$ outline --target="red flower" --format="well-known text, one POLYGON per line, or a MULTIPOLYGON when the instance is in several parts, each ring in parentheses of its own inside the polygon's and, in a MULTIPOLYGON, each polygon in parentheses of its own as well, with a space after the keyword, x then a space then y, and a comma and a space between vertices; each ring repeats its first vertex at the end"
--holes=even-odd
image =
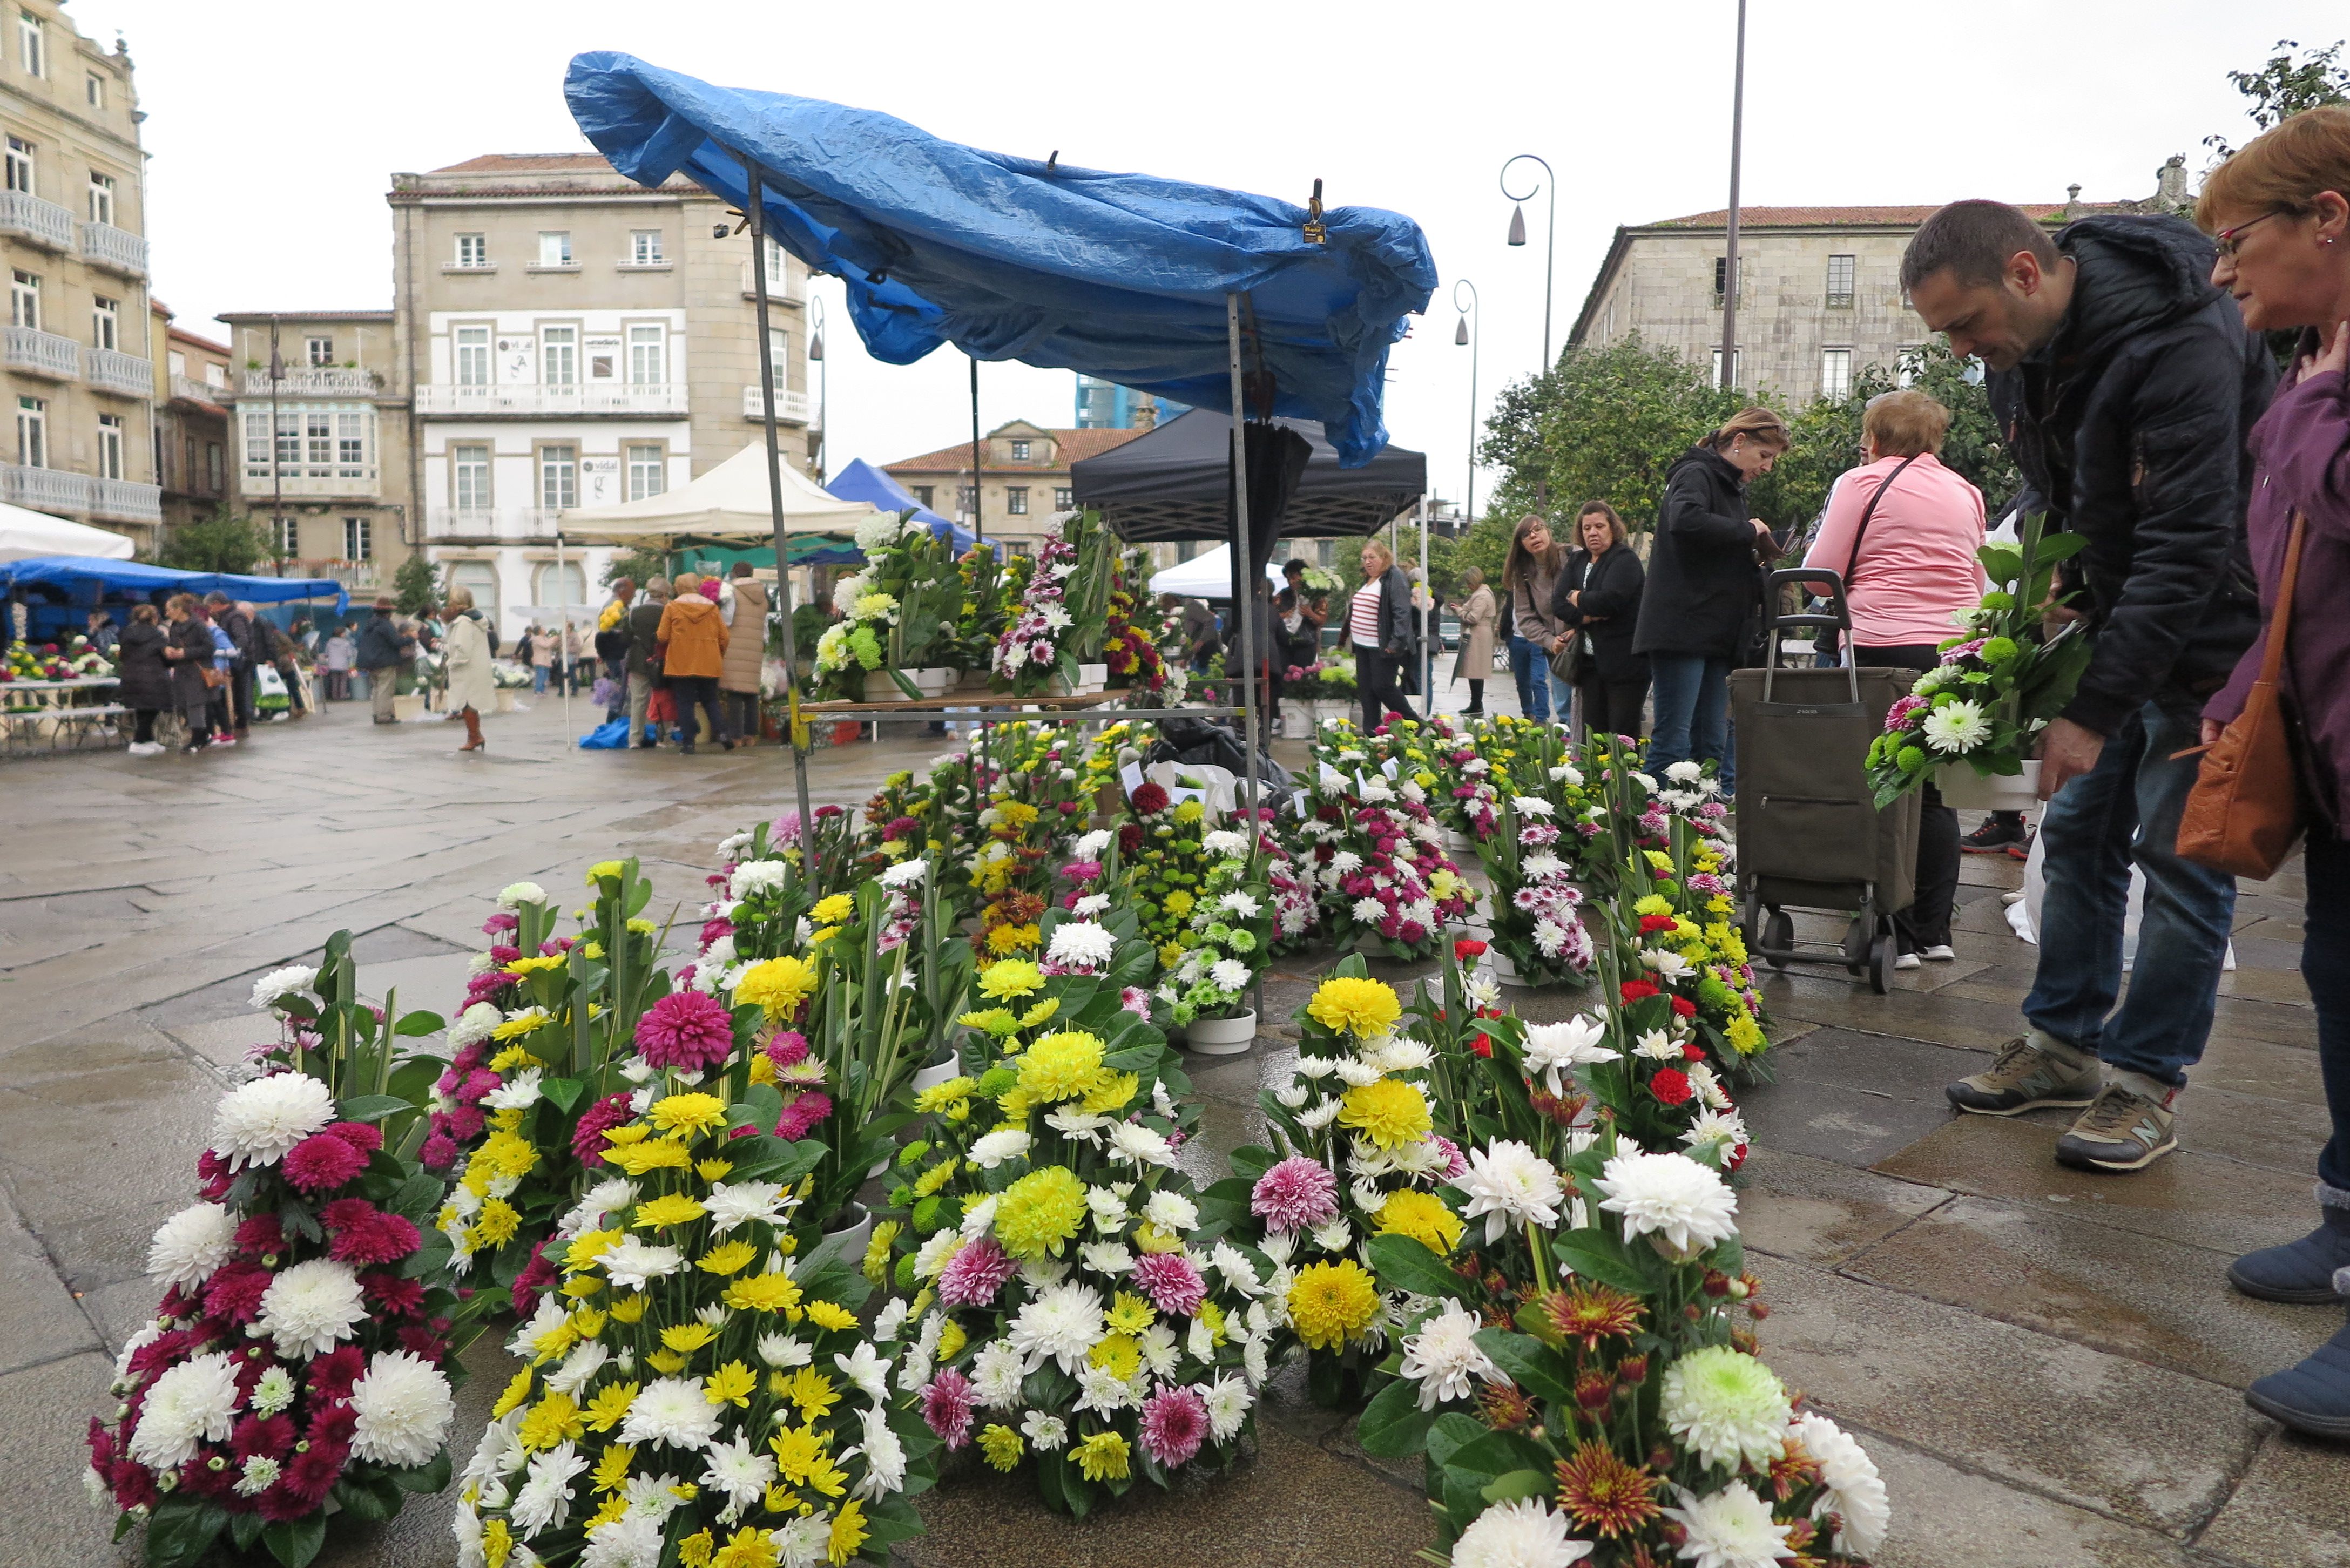
POLYGON ((1651 915, 1641 918, 1638 929, 1642 936, 1674 929, 1678 923, 1674 917, 1651 915))
POLYGON ((1685 1060, 1691 1061, 1700 1061, 1705 1057, 1705 1048, 1694 1042, 1687 1042, 1682 1047, 1682 1054, 1685 1060))
POLYGON ((287 1181, 302 1192, 312 1197, 338 1189, 359 1176, 365 1168, 369 1157, 329 1128, 302 1140, 284 1156, 283 1168, 287 1181))
POLYGON ((1482 1058, 1490 1059, 1493 1054, 1490 1036, 1480 1033, 1470 1045, 1472 1053, 1482 1058))
POLYGON ((315 1358, 311 1364, 307 1380, 310 1392, 319 1401, 347 1400, 352 1386, 364 1371, 364 1355, 355 1344, 344 1343, 332 1351, 315 1358))
POLYGON ((276 1276, 271 1271, 256 1264, 237 1262, 225 1265, 213 1274, 207 1285, 204 1299, 206 1313, 241 1324, 251 1322, 259 1313, 261 1298, 276 1276))
POLYGON ((1166 809, 1170 802, 1166 790, 1155 782, 1147 782, 1132 792, 1130 799, 1132 807, 1139 815, 1151 815, 1166 809))
POLYGON ((631 1119, 630 1096, 624 1093, 614 1095, 588 1107, 582 1114, 572 1138, 572 1151, 583 1165, 592 1168, 603 1163, 602 1151, 607 1146, 605 1132, 631 1119))
POLYGON ((293 1420, 284 1413, 265 1417, 249 1414, 236 1422, 230 1439, 232 1452, 239 1462, 257 1455, 283 1460, 295 1441, 296 1431, 293 1420))
POLYGON ((403 1348, 437 1366, 444 1357, 447 1350, 446 1344, 429 1327, 420 1324, 406 1324, 398 1330, 398 1339, 403 1348))
POLYGON ((421 1282, 387 1272, 372 1272, 361 1276, 361 1284, 366 1297, 389 1314, 412 1317, 421 1311, 426 1292, 421 1282))
POLYGON ((1688 1018, 1695 1016, 1698 1010, 1695 1003, 1681 996, 1674 995, 1669 999, 1673 1012, 1679 1017, 1688 1018))
POLYGON ((1482 941, 1470 939, 1460 939, 1454 942, 1454 955, 1457 961, 1464 961, 1483 955, 1488 950, 1488 944, 1482 941))
POLYGON ((1627 1006, 1660 994, 1659 987, 1646 981, 1628 981, 1621 983, 1619 990, 1622 1002, 1627 1006))
POLYGON ((1648 1082, 1649 1090, 1659 1102, 1668 1106, 1679 1106, 1689 1101, 1693 1092, 1689 1078, 1679 1070, 1668 1067, 1659 1070, 1648 1082))
POLYGON ((1118 831, 1118 838, 1121 853, 1129 857, 1139 851, 1144 842, 1142 830, 1139 825, 1128 823, 1121 826, 1118 831))
POLYGON ((255 1255, 279 1251, 283 1247, 283 1233, 278 1217, 273 1212, 248 1217, 239 1224, 234 1239, 240 1252, 255 1255))
POLYGON ((350 1121, 341 1121, 331 1124, 321 1131, 343 1140, 364 1156, 370 1155, 381 1147, 383 1139, 380 1129, 372 1124, 350 1121))

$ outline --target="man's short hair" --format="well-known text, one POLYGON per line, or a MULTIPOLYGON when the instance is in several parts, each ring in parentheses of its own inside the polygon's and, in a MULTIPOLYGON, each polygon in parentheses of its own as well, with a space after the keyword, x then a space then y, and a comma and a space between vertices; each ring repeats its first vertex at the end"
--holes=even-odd
POLYGON ((1899 279, 1905 293, 1946 270, 1960 286, 1996 286, 2003 279, 2011 257, 2029 250, 2044 267, 2054 265, 2059 254, 2045 228, 2012 204, 1985 200, 1965 200, 1947 204, 1930 216, 1912 237, 1904 253, 1899 279))

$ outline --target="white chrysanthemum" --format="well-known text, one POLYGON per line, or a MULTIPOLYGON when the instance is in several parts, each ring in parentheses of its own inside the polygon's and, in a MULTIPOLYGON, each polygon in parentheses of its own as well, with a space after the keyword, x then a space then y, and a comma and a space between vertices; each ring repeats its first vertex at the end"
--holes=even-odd
POLYGON ((1781 1380, 1756 1358, 1726 1345, 1703 1346, 1677 1359, 1666 1371, 1659 1407, 1667 1427, 1709 1466, 1765 1468, 1783 1451, 1786 1428, 1794 1418, 1789 1399, 1781 1380))
POLYGON ((1992 732, 1992 724, 1980 703, 1960 699, 1930 711, 1920 724, 1920 732, 1929 749, 1946 755, 1960 754, 1987 742, 1992 732))
POLYGON ((1455 1543, 1450 1559, 1452 1568, 1565 1568, 1591 1555, 1594 1544, 1569 1538, 1567 1520, 1537 1497, 1494 1503, 1474 1520, 1455 1543))
POLYGON ((1096 1241, 1082 1243, 1078 1250, 1078 1262, 1090 1272, 1114 1278, 1121 1276, 1131 1271, 1135 1261, 1132 1253, 1122 1242, 1096 1241))
POLYGON ((241 1496, 254 1497, 265 1490, 277 1480, 283 1469, 278 1460, 264 1455, 255 1454, 249 1457, 244 1461, 234 1490, 241 1496))
POLYGON ((1565 1193, 1555 1168, 1523 1142, 1504 1139, 1468 1154, 1468 1169, 1451 1184, 1470 1196, 1462 1212, 1466 1219, 1486 1218, 1486 1244, 1491 1245, 1513 1225, 1529 1223, 1554 1227, 1565 1193))
POLYGON ((1768 1568, 1794 1553, 1786 1542, 1791 1527, 1773 1523, 1770 1509, 1746 1482, 1737 1481, 1703 1499, 1684 1488, 1674 1488, 1680 1506, 1665 1508, 1662 1512, 1687 1533, 1678 1553, 1694 1568, 1768 1568))
POLYGON ((1649 949, 1641 950, 1640 961, 1644 967, 1667 980, 1679 980, 1695 972, 1692 965, 1679 952, 1662 949, 1649 949))
POLYGON ((843 1453, 843 1460, 861 1454, 866 1461, 866 1473, 853 1490, 853 1496, 873 1501, 903 1489, 909 1459, 902 1443, 888 1424, 886 1408, 878 1402, 859 1412, 862 1442, 843 1453))
POLYGON ((575 1492, 573 1479, 588 1469, 589 1461, 578 1454, 574 1444, 567 1440, 529 1460, 526 1480, 517 1490, 508 1512, 525 1541, 566 1521, 575 1492))
POLYGON ((1679 1152, 1650 1153, 1628 1148, 1608 1159, 1596 1186, 1605 1196, 1600 1207, 1621 1217, 1627 1236, 1653 1234, 1659 1244, 1684 1257, 1696 1254, 1735 1233, 1736 1198, 1717 1171, 1679 1152))
POLYGON ((758 860, 737 865, 729 879, 727 888, 729 897, 735 900, 744 900, 780 891, 789 879, 789 866, 782 860, 758 860))
POLYGON ((506 886, 497 896, 498 908, 514 911, 524 905, 544 905, 547 900, 547 895, 539 885, 525 880, 506 886))
POLYGON ((993 1169, 1006 1160, 1025 1156, 1033 1142, 1032 1135, 1019 1127, 997 1128, 984 1135, 972 1145, 970 1156, 972 1162, 983 1169, 993 1169))
POLYGON ((1734 1111, 1718 1111, 1709 1107, 1700 1112, 1679 1137, 1679 1141, 1693 1149, 1711 1146, 1727 1149, 1747 1141, 1747 1134, 1741 1116, 1734 1111))
POLYGON ((1231 1287, 1244 1296, 1254 1297, 1262 1293, 1263 1287, 1257 1272, 1248 1257, 1229 1242, 1219 1241, 1210 1257, 1210 1263, 1221 1273, 1231 1287))
POLYGON ((1524 1032, 1524 1054, 1527 1069, 1545 1074, 1548 1088, 1555 1094, 1563 1092, 1565 1079, 1575 1066, 1618 1060, 1620 1053, 1603 1044, 1607 1032, 1603 1020, 1585 1013, 1560 1023, 1526 1025, 1524 1032))
POLYGON ((610 1285, 618 1291, 641 1291, 650 1281, 677 1272, 685 1262, 680 1249, 652 1245, 636 1235, 628 1235, 601 1255, 600 1262, 610 1285))
POLYGON ((1695 761, 1684 760, 1669 765, 1665 770, 1665 774, 1668 779, 1683 784, 1693 784, 1700 780, 1703 774, 1702 764, 1695 761))
POLYGON ((1384 918, 1387 907, 1376 897, 1366 895, 1356 899, 1351 908, 1353 918, 1359 922, 1375 924, 1384 918))
POLYGON ((1683 1055, 1680 1046, 1666 1030, 1648 1030, 1637 1039, 1634 1049, 1637 1055, 1652 1060, 1673 1062, 1680 1060, 1683 1055))
POLYGON ((921 881, 927 874, 927 861, 916 858, 900 861, 885 869, 879 877, 884 887, 893 889, 903 889, 921 881))
POLYGON ((249 1408, 255 1413, 265 1417, 276 1414, 291 1405, 297 1392, 297 1387, 290 1372, 283 1366, 273 1366, 263 1374, 254 1386, 249 1397, 249 1408))
POLYGON ((1539 818, 1547 818, 1555 815, 1555 808, 1548 799, 1538 796, 1518 796, 1512 799, 1513 809, 1520 815, 1539 818))
POLYGON ((1228 829, 1220 829, 1207 833, 1202 839, 1202 850, 1208 857, 1219 858, 1243 857, 1248 853, 1248 838, 1243 833, 1228 829))
POLYGON ((1175 1190, 1164 1189, 1153 1193, 1145 1205, 1145 1217, 1160 1228, 1180 1235, 1195 1229, 1199 1221, 1198 1207, 1192 1199, 1175 1190))
POLYGON ((255 1011, 269 1011, 282 998, 312 990, 317 976, 317 968, 295 965, 279 968, 263 976, 255 983, 249 1003, 255 1011))
POLYGON ((1084 1367, 1087 1352, 1104 1334, 1104 1307, 1097 1291, 1078 1282, 1047 1286, 1022 1306, 1010 1327, 1011 1345, 1023 1355, 1028 1371, 1037 1370, 1048 1358, 1073 1376, 1084 1367))
POLYGON ((1220 991, 1237 993, 1245 991, 1253 980, 1253 971, 1245 963, 1231 959, 1224 959, 1214 962, 1210 968, 1209 978, 1220 991))
POLYGON ((1109 1153, 1112 1158, 1139 1167, 1152 1165, 1171 1168, 1177 1163, 1173 1146, 1165 1136, 1141 1123, 1118 1123, 1111 1129, 1109 1153))
POLYGON ((259 1326, 274 1338, 277 1354, 287 1360, 328 1352, 340 1341, 352 1337, 355 1327, 369 1317, 357 1275, 348 1264, 330 1259, 313 1259, 291 1265, 278 1273, 261 1296, 259 1326))
POLYGON ((504 1021, 504 1014, 494 1002, 477 1002, 467 1008, 449 1028, 446 1036, 447 1043, 453 1052, 489 1040, 496 1027, 504 1021))
POLYGON ((1047 960, 1062 963, 1092 967, 1107 964, 1115 953, 1116 937, 1105 928, 1091 921, 1075 920, 1062 923, 1055 930, 1047 950, 1047 960))
POLYGON ((637 1194, 633 1186, 625 1177, 614 1177, 599 1182, 589 1189, 576 1205, 561 1218, 559 1233, 570 1238, 601 1227, 602 1219, 613 1213, 627 1209, 636 1201, 637 1194))
POLYGON ((1066 1442, 1066 1426, 1061 1419, 1037 1410, 1031 1410, 1022 1418, 1021 1430, 1034 1448, 1042 1452, 1058 1451, 1066 1442))
POLYGON ((712 1405, 698 1379, 663 1376, 646 1385, 629 1407, 617 1440, 626 1443, 653 1442, 696 1452, 706 1449, 719 1428, 718 1407, 712 1405))
POLYGON ((878 1403, 886 1400, 888 1363, 879 1356, 868 1341, 859 1340, 847 1354, 836 1353, 833 1357, 836 1367, 847 1381, 858 1388, 868 1399, 878 1403))
POLYGON ((588 1385, 610 1357, 611 1352, 598 1340, 585 1340, 575 1345, 557 1367, 546 1374, 546 1381, 549 1387, 584 1403, 588 1385))
POLYGON ((760 1334, 755 1344, 756 1352, 762 1361, 772 1367, 785 1369, 809 1365, 813 1357, 813 1347, 789 1334, 778 1331, 760 1334))
POLYGON ((484 1096, 481 1103, 490 1110, 525 1110, 541 1097, 542 1069, 533 1067, 525 1070, 502 1084, 500 1087, 484 1096))
MULTIPOLYGON (((657 1568, 665 1547, 664 1521, 648 1513, 631 1511, 597 1526, 588 1532, 586 1546, 578 1561, 578 1568, 657 1568)), ((458 1512, 462 1518, 468 1511, 461 1507, 458 1512)))
POLYGON ((915 1252, 913 1269, 916 1278, 925 1282, 936 1279, 954 1254, 971 1239, 954 1230, 942 1229, 928 1238, 915 1252))
POLYGON ((1796 1419, 1791 1434, 1820 1466, 1826 1492, 1813 1507, 1815 1520, 1833 1512, 1843 1521, 1836 1545, 1845 1553, 1864 1559, 1873 1557, 1884 1539, 1889 1521, 1889 1500, 1877 1467, 1859 1444, 1827 1417, 1808 1411, 1796 1419))
POLYGON ((1321 1100, 1311 1108, 1298 1113, 1297 1120, 1301 1127, 1309 1132, 1318 1132, 1334 1122, 1342 1107, 1342 1102, 1335 1098, 1321 1100))
POLYGON ((1078 836, 1074 845, 1073 853, 1076 859, 1082 861, 1098 860, 1115 836, 1110 829, 1093 829, 1078 836))
POLYGON ((1086 1366, 1077 1372, 1079 1394, 1076 1407, 1078 1411, 1095 1413, 1106 1417, 1114 1417, 1117 1412, 1138 1402, 1128 1383, 1111 1368, 1086 1366))
POLYGON ((755 1221, 780 1227, 797 1200, 786 1197, 781 1184, 763 1181, 715 1182, 704 1200, 714 1235, 723 1235, 740 1225, 755 1221))
POLYGON ((326 1084, 303 1073, 278 1073, 245 1084, 224 1095, 215 1111, 211 1139, 211 1151, 227 1161, 232 1169, 275 1164, 296 1143, 332 1121, 335 1105, 326 1084))
MULTIPOLYGON (((1385 1075, 1385 1070, 1377 1062, 1351 1056, 1334 1059, 1334 1072, 1349 1087, 1361 1087, 1376 1082, 1385 1075)), ((1384 1047, 1384 1042, 1373 1048, 1374 1052, 1384 1047)))
POLYGON ((1479 1316, 1456 1302, 1447 1302, 1443 1309, 1425 1321, 1418 1333, 1402 1339, 1401 1377, 1419 1383, 1419 1407, 1426 1412, 1442 1402, 1469 1397, 1478 1380, 1492 1383, 1505 1381, 1501 1372, 1473 1340, 1482 1324, 1479 1316))
POLYGON ((131 1459, 153 1470, 171 1469, 192 1460, 200 1440, 221 1441, 231 1436, 239 1393, 232 1354, 223 1351, 196 1355, 163 1370, 149 1388, 127 1451, 131 1459))
POLYGON ((986 1408, 1003 1408, 1018 1404, 1024 1368, 1024 1359, 1006 1339, 989 1341, 976 1353, 969 1368, 976 1402, 986 1408))
POLYGON ((1220 1376, 1201 1390, 1213 1439, 1220 1443, 1230 1441, 1243 1428, 1253 1405, 1254 1397, 1247 1382, 1242 1377, 1227 1375, 1220 1376))
POLYGON ((222 1204, 202 1201, 172 1215, 153 1234, 147 1260, 147 1271, 161 1285, 187 1287, 200 1284, 234 1255, 237 1220, 222 1204))
POLYGON ((756 1451, 747 1433, 728 1441, 714 1442, 705 1450, 706 1465, 699 1484, 724 1495, 727 1505, 720 1516, 723 1522, 732 1523, 753 1503, 758 1501, 779 1474, 775 1459, 756 1451))
POLYGON ((430 1462, 444 1444, 453 1416, 453 1397, 445 1376, 431 1364, 406 1350, 376 1354, 351 1391, 350 1405, 356 1419, 351 1446, 354 1457, 396 1469, 410 1469, 430 1462))

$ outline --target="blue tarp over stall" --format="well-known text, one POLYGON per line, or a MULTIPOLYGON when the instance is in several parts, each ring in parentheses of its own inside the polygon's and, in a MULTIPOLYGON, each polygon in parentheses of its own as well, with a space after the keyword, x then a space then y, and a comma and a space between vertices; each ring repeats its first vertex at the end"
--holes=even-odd
POLYGON ((18 586, 52 587, 76 605, 94 607, 101 598, 147 600, 159 590, 203 595, 218 590, 236 599, 261 604, 332 597, 338 614, 348 611, 348 590, 333 579, 287 578, 178 570, 134 561, 88 556, 46 556, 0 563, 0 588, 18 586))
POLYGON ((933 533, 948 535, 957 554, 969 549, 977 542, 977 535, 971 530, 920 504, 916 498, 889 473, 858 458, 824 487, 839 499, 863 502, 881 511, 903 513, 910 509, 918 520, 930 526, 933 533))
POLYGON ((1409 315, 1424 311, 1438 275, 1423 234, 1409 217, 1374 208, 1339 207, 1322 213, 1323 243, 1307 238, 1308 209, 1290 202, 1145 175, 1104 172, 976 150, 940 140, 887 114, 777 93, 718 88, 616 51, 576 56, 566 78, 567 100, 582 131, 624 176, 654 186, 679 171, 739 205, 748 194, 743 153, 765 170, 767 220, 777 241, 813 270, 844 278, 852 318, 868 351, 886 363, 910 364, 948 342, 979 358, 1069 369, 1191 405, 1231 412, 1225 296, 1244 295, 1255 327, 1243 369, 1273 375, 1273 414, 1321 421, 1345 467, 1366 463, 1387 441, 1381 412, 1385 361, 1409 315))

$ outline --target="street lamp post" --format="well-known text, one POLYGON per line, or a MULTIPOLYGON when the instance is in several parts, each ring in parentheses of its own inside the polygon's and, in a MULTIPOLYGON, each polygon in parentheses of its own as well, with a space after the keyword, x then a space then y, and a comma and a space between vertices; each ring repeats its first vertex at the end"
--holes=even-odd
POLYGON ((1723 334, 1719 384, 1724 389, 1733 388, 1737 380, 1736 337, 1736 306, 1739 286, 1738 248, 1740 210, 1740 171, 1742 123, 1743 58, 1746 30, 1746 0, 1739 0, 1733 89, 1733 111, 1729 200, 1726 219, 1726 253, 1723 281, 1723 334))
POLYGON ((1523 246, 1528 242, 1522 202, 1545 191, 1549 198, 1546 223, 1545 275, 1543 369, 1545 374, 1551 369, 1552 315, 1555 232, 1555 180, 1549 164, 1536 154, 1520 154, 1504 162, 1499 180, 1503 195, 1515 203, 1506 242, 1513 246, 1523 246), (1512 192, 1509 187, 1509 170, 1519 161, 1531 161, 1541 166, 1544 179, 1522 196, 1512 192))
POLYGON ((1468 472, 1463 518, 1464 527, 1474 523, 1473 497, 1478 424, 1477 379, 1482 324, 1481 315, 1472 332, 1470 317, 1478 310, 1477 290, 1469 279, 1457 279, 1451 294, 1458 316, 1454 345, 1471 348, 1469 420, 1468 472), (1461 306, 1459 294, 1464 287, 1469 290, 1470 303, 1461 306))
POLYGON ((271 320, 269 372, 270 389, 270 442, 273 498, 271 550, 277 576, 284 576, 285 535, 280 462, 282 430, 279 400, 285 373, 280 350, 280 320, 274 315, 271 320))
POLYGON ((827 459, 828 455, 828 371, 824 337, 826 317, 821 300, 811 292, 807 299, 807 307, 814 315, 806 357, 809 361, 822 367, 819 400, 818 439, 816 458, 816 478, 820 483, 827 477, 827 459))

